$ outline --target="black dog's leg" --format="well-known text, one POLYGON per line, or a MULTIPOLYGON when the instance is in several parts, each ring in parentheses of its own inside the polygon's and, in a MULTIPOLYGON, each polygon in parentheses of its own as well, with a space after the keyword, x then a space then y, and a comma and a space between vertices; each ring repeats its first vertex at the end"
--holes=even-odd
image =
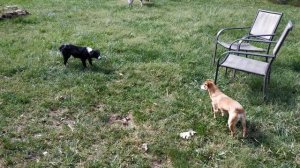
POLYGON ((84 67, 85 69, 86 67, 86 59, 81 59, 82 63, 84 67))
POLYGON ((90 58, 88 58, 89 63, 92 67, 93 66, 92 63, 92 59, 90 58))
POLYGON ((71 55, 65 54, 63 54, 64 60, 64 64, 66 67, 67 62, 71 55))

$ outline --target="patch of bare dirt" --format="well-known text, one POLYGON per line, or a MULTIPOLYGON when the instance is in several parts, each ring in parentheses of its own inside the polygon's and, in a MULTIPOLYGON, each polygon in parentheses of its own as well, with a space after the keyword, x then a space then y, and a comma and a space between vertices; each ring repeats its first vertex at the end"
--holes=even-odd
POLYGON ((130 111, 127 116, 123 116, 123 117, 117 114, 114 114, 110 116, 108 123, 111 124, 116 124, 114 123, 122 125, 125 127, 135 127, 134 120, 132 113, 130 111))
POLYGON ((53 109, 49 112, 49 116, 52 117, 60 117, 64 114, 70 110, 67 108, 62 108, 64 109, 61 108, 59 109, 53 109))
POLYGON ((17 124, 16 125, 16 129, 17 133, 22 133, 26 127, 27 122, 28 120, 26 116, 22 114, 23 115, 19 116, 17 120, 18 120, 17 124))
POLYGON ((5 9, 0 10, 0 20, 4 19, 8 19, 20 16, 25 16, 30 14, 27 10, 20 8, 16 6, 7 6, 5 7, 3 8, 5 9))
POLYGON ((152 163, 151 168, 161 168, 162 166, 162 160, 153 160, 152 163))
POLYGON ((0 167, 6 167, 6 164, 4 159, 2 158, 0 158, 0 167))
POLYGON ((74 131, 74 126, 76 123, 74 120, 66 117, 63 117, 65 113, 66 113, 70 110, 68 109, 58 109, 56 110, 51 110, 49 113, 50 126, 57 129, 62 130, 62 129, 64 125, 68 126, 71 130, 72 131, 74 131))
POLYGON ((96 105, 95 105, 94 109, 96 110, 94 111, 104 112, 106 107, 105 104, 99 103, 96 105))
POLYGON ((152 163, 151 168, 156 168, 169 167, 173 167, 170 159, 164 160, 158 159, 154 159, 153 161, 152 159, 152 163))

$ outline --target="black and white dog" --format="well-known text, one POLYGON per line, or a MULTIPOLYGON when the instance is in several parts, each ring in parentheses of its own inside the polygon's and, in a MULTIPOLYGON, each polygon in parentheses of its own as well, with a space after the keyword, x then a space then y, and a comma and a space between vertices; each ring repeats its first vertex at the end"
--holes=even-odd
POLYGON ((100 59, 101 58, 99 50, 93 50, 92 48, 88 47, 81 47, 70 44, 64 44, 59 47, 59 49, 62 54, 64 58, 64 65, 66 65, 69 58, 72 56, 75 58, 80 58, 84 67, 85 69, 86 67, 86 60, 88 60, 90 65, 92 66, 92 58, 100 59))

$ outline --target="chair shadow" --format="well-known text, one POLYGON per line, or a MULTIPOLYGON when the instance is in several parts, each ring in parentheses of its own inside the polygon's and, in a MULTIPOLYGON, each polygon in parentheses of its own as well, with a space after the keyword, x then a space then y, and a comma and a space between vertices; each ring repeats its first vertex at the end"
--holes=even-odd
POLYGON ((299 89, 291 86, 286 85, 282 85, 280 84, 278 85, 272 85, 271 89, 270 87, 269 90, 269 100, 267 100, 271 102, 275 102, 278 104, 283 105, 283 106, 286 110, 286 106, 288 107, 292 107, 294 108, 297 103, 295 99, 295 96, 299 93, 299 89))
POLYGON ((291 65, 292 69, 296 72, 300 72, 300 68, 299 64, 300 66, 300 61, 296 61, 298 62, 293 62, 291 65))
POLYGON ((290 69, 295 72, 300 72, 300 66, 299 66, 300 64, 300 60, 292 60, 294 61, 286 62, 276 62, 276 65, 274 65, 280 67, 284 69, 290 69))
POLYGON ((252 104, 260 105, 266 103, 275 103, 280 105, 285 108, 288 107, 292 107, 296 105, 295 96, 299 93, 300 89, 297 88, 299 87, 295 87, 291 86, 291 82, 286 82, 280 81, 282 79, 271 79, 269 86, 268 84, 267 93, 267 97, 265 101, 263 98, 263 89, 262 91, 263 83, 263 79, 258 79, 251 78, 253 79, 247 79, 246 83, 249 87, 251 91, 247 92, 246 94, 252 104), (279 81, 275 81, 275 80, 279 80, 279 81))

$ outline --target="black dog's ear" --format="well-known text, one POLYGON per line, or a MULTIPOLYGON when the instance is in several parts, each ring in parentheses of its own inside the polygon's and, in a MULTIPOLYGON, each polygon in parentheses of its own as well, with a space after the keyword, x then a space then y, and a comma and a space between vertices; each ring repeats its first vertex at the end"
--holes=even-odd
POLYGON ((98 55, 100 55, 100 51, 98 50, 92 50, 98 55))
POLYGON ((65 47, 64 43, 63 45, 60 46, 59 49, 61 52, 65 47))
POLYGON ((66 49, 67 50, 69 50, 73 48, 68 44, 64 44, 60 46, 59 50, 62 51, 66 49))
POLYGON ((100 51, 98 50, 93 50, 89 53, 91 57, 99 59, 100 55, 100 51))
POLYGON ((90 54, 93 56, 99 56, 100 55, 100 51, 98 50, 93 50, 93 52, 92 50, 90 54))

